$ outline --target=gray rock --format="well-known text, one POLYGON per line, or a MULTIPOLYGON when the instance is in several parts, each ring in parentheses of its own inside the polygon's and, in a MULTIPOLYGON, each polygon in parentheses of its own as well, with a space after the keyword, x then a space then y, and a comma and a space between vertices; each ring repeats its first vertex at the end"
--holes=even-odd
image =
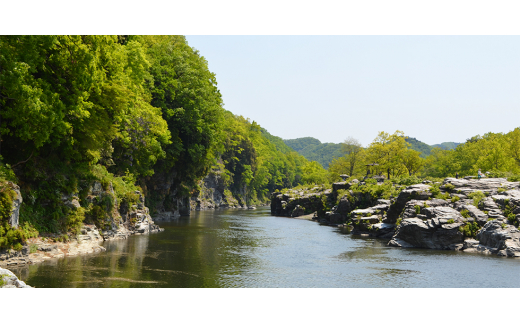
POLYGON ((390 246, 399 245, 404 246, 403 241, 409 246, 432 249, 455 250, 458 244, 462 244, 464 240, 463 234, 457 229, 464 223, 441 224, 437 221, 428 220, 424 221, 418 218, 410 218, 404 219, 398 227, 396 233, 392 238, 393 243, 389 243, 390 246))
POLYGON ((27 285, 22 281, 18 279, 15 274, 11 272, 12 271, 6 269, 0 268, 0 278, 3 282, 1 288, 31 288, 33 287, 27 285))
POLYGON ((352 209, 350 202, 345 194, 340 200, 337 206, 336 211, 338 213, 342 215, 348 215, 348 213, 350 213, 352 209))
POLYGON ((485 224, 483 228, 477 233, 477 238, 482 246, 490 248, 496 249, 498 255, 512 257, 520 257, 520 231, 512 225, 502 225, 504 224, 496 219, 485 224))
POLYGON ((482 226, 487 223, 488 217, 485 213, 473 205, 471 204, 466 204, 460 206, 459 212, 463 210, 468 210, 468 215, 476 220, 479 225, 482 226))
POLYGON ((291 213, 291 217, 296 217, 303 216, 304 214, 304 208, 302 206, 298 205, 293 209, 293 211, 291 213))
POLYGON ((395 234, 392 238, 395 242, 390 243, 391 246, 400 246, 409 245, 417 247, 433 249, 456 250, 461 249, 464 239, 463 234, 459 231, 459 227, 464 225, 464 220, 458 211, 450 207, 432 207, 421 209, 421 213, 413 217, 411 211, 407 210, 413 206, 414 201, 410 201, 405 210, 402 221, 398 227, 395 234), (408 213, 409 217, 404 217, 408 213), (406 244, 402 244, 403 240, 406 244))
POLYGON ((421 184, 417 184, 409 186, 404 190, 400 193, 395 202, 390 207, 387 213, 387 216, 384 221, 386 223, 395 223, 403 210, 407 202, 411 200, 428 200, 433 194, 429 191, 431 187, 429 185, 421 184))
POLYGON ((352 184, 345 181, 343 182, 337 182, 332 184, 333 190, 334 191, 349 189, 351 185, 352 184))
POLYGON ((490 192, 496 192, 500 188, 509 189, 518 188, 520 183, 516 182, 509 182, 504 178, 483 178, 479 180, 471 179, 466 179, 446 178, 443 183, 444 185, 449 184, 454 186, 453 192, 460 192, 465 195, 475 191, 490 192))

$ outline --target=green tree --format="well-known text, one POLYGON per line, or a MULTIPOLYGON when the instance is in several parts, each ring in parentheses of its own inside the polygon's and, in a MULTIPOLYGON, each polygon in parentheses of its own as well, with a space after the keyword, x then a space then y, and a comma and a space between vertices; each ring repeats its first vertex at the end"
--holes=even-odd
POLYGON ((406 170, 402 163, 405 151, 409 145, 405 140, 404 133, 398 130, 395 133, 391 135, 385 132, 379 132, 378 136, 377 136, 367 149, 367 161, 370 163, 376 163, 379 165, 375 169, 376 172, 386 172, 388 180, 392 174, 392 176, 399 176, 405 172, 406 170))
POLYGON ((353 176, 355 168, 359 165, 362 160, 364 156, 364 150, 360 143, 356 138, 348 137, 342 144, 342 151, 344 152, 349 176, 353 176))

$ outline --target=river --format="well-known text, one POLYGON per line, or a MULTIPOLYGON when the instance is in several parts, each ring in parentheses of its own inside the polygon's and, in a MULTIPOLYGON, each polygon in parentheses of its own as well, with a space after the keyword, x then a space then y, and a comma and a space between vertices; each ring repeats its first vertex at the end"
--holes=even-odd
POLYGON ((99 254, 51 260, 23 268, 9 268, 22 280, 33 287, 163 287, 174 288, 189 287, 338 287, 342 288, 367 287, 467 287, 520 287, 520 260, 460 252, 419 249, 406 249, 387 247, 386 241, 351 235, 339 228, 320 225, 313 221, 269 216, 269 208, 262 207, 255 210, 230 209, 214 211, 194 211, 190 217, 182 217, 173 221, 157 223, 166 231, 149 235, 133 236, 126 240, 112 241, 103 244, 107 251, 99 254))

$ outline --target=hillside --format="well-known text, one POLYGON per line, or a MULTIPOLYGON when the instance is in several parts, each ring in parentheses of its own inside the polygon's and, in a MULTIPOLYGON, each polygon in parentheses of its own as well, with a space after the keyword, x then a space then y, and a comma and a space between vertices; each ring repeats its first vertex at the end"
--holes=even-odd
POLYGON ((329 164, 333 159, 341 157, 343 153, 341 149, 341 144, 329 143, 321 143, 318 139, 310 137, 306 137, 302 138, 282 140, 286 143, 285 144, 293 149, 302 155, 306 158, 311 161, 316 161, 322 165, 326 169, 328 169, 329 164))
POLYGON ((450 150, 454 149, 459 145, 462 143, 450 142, 444 142, 440 144, 435 144, 430 147, 434 148, 435 147, 440 148, 446 150, 450 150))
POLYGON ((456 148, 461 143, 451 142, 444 142, 440 144, 429 145, 416 139, 416 138, 409 137, 405 139, 406 141, 407 142, 411 144, 411 149, 421 152, 421 157, 425 158, 430 155, 432 149, 435 148, 439 148, 445 150, 452 150, 456 148))
POLYGON ((405 139, 406 141, 407 142, 411 144, 410 148, 421 153, 420 157, 424 158, 430 155, 430 152, 433 147, 425 143, 420 141, 415 138, 414 138, 409 137, 405 139))

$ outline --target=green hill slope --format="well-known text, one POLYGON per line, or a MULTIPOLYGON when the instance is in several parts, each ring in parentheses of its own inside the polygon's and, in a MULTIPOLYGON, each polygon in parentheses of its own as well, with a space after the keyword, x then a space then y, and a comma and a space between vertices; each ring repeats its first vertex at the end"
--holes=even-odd
POLYGON ((411 144, 410 148, 416 151, 421 152, 420 156, 424 158, 430 155, 430 152, 432 148, 431 146, 424 143, 414 138, 409 137, 405 139, 406 141, 407 142, 411 144))
POLYGON ((283 140, 285 144, 293 149, 302 155, 306 158, 311 161, 316 161, 322 165, 326 170, 330 162, 335 158, 341 157, 343 154, 341 148, 341 144, 329 143, 321 143, 318 139, 310 137, 306 137, 302 138, 292 139, 283 140))
POLYGON ((432 145, 432 148, 435 147, 447 150, 452 150, 456 148, 461 143, 451 142, 442 142, 444 143, 432 145))

